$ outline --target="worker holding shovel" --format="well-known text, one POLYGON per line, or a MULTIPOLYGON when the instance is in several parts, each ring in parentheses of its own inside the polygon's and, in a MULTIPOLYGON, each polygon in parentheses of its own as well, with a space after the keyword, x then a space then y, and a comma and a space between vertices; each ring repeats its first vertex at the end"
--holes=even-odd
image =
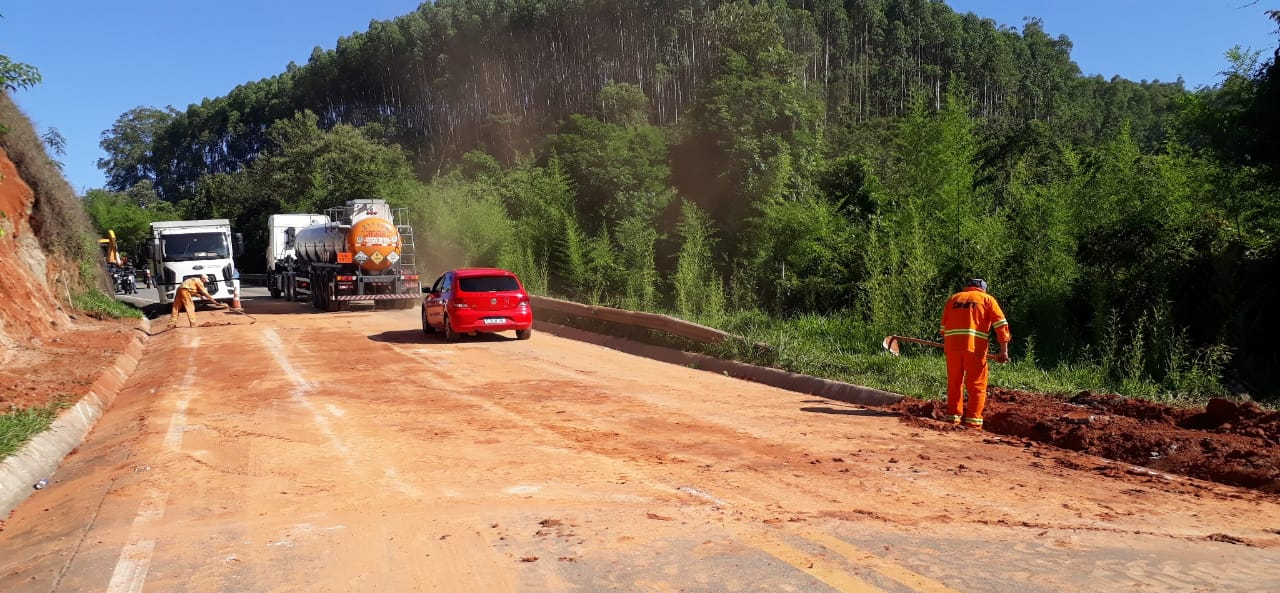
POLYGON ((1011 334, 1006 318, 995 298, 986 293, 987 283, 982 279, 971 279, 962 291, 951 296, 944 307, 941 324, 948 374, 947 409, 948 419, 954 424, 962 424, 966 428, 981 430, 983 426, 983 412, 987 394, 989 340, 993 333, 999 344, 999 354, 991 358, 1000 363, 1009 362, 1008 350, 1011 334), (968 400, 962 411, 963 396, 962 388, 968 391, 968 400))
POLYGON ((194 327, 194 317, 195 307, 193 297, 197 296, 210 302, 215 306, 221 308, 226 308, 217 302, 208 291, 203 281, 198 277, 192 277, 183 281, 176 292, 173 302, 171 317, 168 328, 176 328, 180 308, 185 310, 189 323, 189 327, 194 327))

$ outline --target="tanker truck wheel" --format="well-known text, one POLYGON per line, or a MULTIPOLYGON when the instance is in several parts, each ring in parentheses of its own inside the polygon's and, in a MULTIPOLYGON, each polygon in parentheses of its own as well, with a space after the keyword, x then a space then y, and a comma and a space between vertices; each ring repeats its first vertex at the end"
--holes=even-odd
POLYGON ((443 320, 444 336, 446 341, 453 342, 457 341, 461 335, 454 331, 449 317, 446 315, 443 320))

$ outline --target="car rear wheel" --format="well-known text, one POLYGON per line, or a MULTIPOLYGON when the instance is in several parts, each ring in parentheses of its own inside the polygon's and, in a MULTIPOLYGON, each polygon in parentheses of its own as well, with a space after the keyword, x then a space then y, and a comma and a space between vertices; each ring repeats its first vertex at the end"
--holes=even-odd
POLYGON ((428 322, 427 314, 424 308, 421 312, 421 320, 422 330, 424 334, 432 334, 436 331, 428 322))
POLYGON ((516 330, 516 336, 518 340, 527 340, 531 338, 532 334, 532 329, 516 330))
POLYGON ((444 334, 446 340, 451 342, 456 341, 461 337, 453 328, 450 320, 448 316, 445 316, 443 320, 444 334))

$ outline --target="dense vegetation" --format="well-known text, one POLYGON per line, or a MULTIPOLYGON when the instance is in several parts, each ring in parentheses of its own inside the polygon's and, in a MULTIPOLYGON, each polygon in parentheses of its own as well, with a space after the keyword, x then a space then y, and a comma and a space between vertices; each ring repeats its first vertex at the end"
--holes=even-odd
POLYGON ((181 110, 140 108, 124 113, 102 137, 109 187, 86 197, 89 209, 134 248, 141 236, 120 229, 171 216, 232 218, 254 250, 239 263, 246 272, 260 269, 266 216, 282 211, 316 212, 355 197, 379 197, 412 209, 429 275, 450 264, 496 264, 517 270, 535 290, 630 308, 666 310, 743 331, 776 326, 841 328, 827 349, 869 353, 883 334, 934 335, 938 306, 966 277, 984 276, 1013 320, 1017 356, 1043 368, 1089 369, 1105 386, 1134 393, 1210 394, 1222 391, 1223 372, 1258 395, 1280 393, 1280 361, 1267 329, 1278 325, 1268 297, 1275 292, 1280 153, 1272 141, 1280 121, 1280 66, 1246 50, 1232 50, 1221 85, 1190 91, 1183 84, 1083 77, 1070 58, 1070 39, 1049 37, 1034 18, 1015 31, 933 0, 821 0, 806 3, 637 0, 515 1, 442 0, 315 51, 308 63, 181 110))

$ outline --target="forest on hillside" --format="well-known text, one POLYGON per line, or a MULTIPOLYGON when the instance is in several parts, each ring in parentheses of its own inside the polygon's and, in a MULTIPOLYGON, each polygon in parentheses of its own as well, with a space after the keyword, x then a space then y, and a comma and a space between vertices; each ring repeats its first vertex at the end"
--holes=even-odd
POLYGON ((1155 385, 1167 393, 1221 393, 1226 380, 1259 396, 1280 394, 1280 351, 1270 341, 1276 283, 1280 155, 1271 139, 1280 123, 1280 69, 1275 55, 1236 48, 1226 53, 1221 84, 1189 90, 1182 83, 1082 77, 1066 36, 1051 38, 1034 18, 1015 30, 933 0, 865 0, 749 3, 706 0, 440 0, 313 52, 309 62, 181 110, 143 106, 123 114, 102 138, 109 185, 84 197, 96 222, 137 247, 148 221, 160 218, 230 217, 252 246, 241 270, 261 271, 266 216, 281 212, 316 212, 357 197, 379 197, 410 208, 430 275, 451 265, 500 265, 517 271, 537 291, 601 304, 665 311, 721 325, 753 316, 785 321, 813 317, 850 319, 868 334, 935 335, 939 305, 969 277, 985 277, 1012 320, 1016 354, 1044 366, 1091 365, 1114 386, 1155 385))

